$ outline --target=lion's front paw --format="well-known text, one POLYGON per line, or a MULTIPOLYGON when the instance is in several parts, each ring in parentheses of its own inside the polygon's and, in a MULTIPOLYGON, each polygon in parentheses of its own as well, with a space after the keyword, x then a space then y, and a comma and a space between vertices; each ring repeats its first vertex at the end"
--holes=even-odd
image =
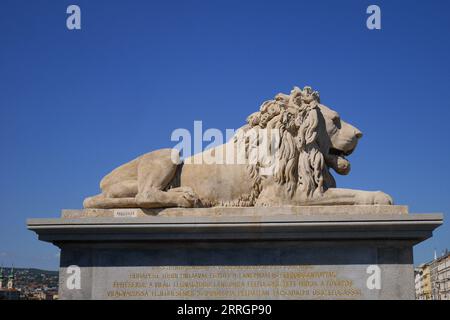
POLYGON ((198 196, 196 194, 191 188, 187 187, 180 187, 178 188, 170 189, 168 192, 176 194, 177 198, 177 203, 179 207, 184 207, 188 208, 195 207, 199 200, 198 196))
POLYGON ((374 192, 365 192, 357 196, 357 199, 356 204, 367 205, 392 205, 393 201, 392 197, 385 193, 380 191, 376 191, 374 192))

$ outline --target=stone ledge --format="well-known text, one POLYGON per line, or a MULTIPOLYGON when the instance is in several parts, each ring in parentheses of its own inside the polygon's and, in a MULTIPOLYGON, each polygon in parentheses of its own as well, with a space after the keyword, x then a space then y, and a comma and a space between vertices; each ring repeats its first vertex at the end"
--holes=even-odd
POLYGON ((247 208, 165 209, 149 214, 141 209, 121 212, 118 216, 113 210, 65 210, 61 219, 31 219, 27 221, 28 228, 36 233, 41 240, 53 243, 61 249, 60 280, 63 285, 71 274, 67 272, 67 266, 78 265, 82 274, 80 290, 71 290, 61 284, 59 294, 61 299, 176 299, 213 299, 217 298, 244 299, 414 299, 413 245, 432 236, 432 231, 442 223, 442 214, 407 214, 407 207, 387 206, 341 206, 335 207, 247 208), (144 281, 144 289, 127 289, 128 296, 110 294, 116 292, 115 283, 129 281, 132 274, 149 273, 151 278, 144 281), (349 284, 345 286, 326 283, 322 285, 318 276, 313 276, 308 284, 303 284, 303 280, 285 282, 284 276, 306 275, 304 272, 314 274, 333 274, 332 279, 349 284), (378 265, 383 278, 380 290, 367 289, 368 266, 378 265), (258 275, 259 289, 240 290, 249 286, 247 274, 252 277, 258 275), (203 275, 211 280, 207 285, 200 283, 190 275, 203 275), (272 286, 273 275, 281 279, 272 286), (183 284, 196 287, 187 292, 183 284), (332 293, 318 296, 316 292, 324 291, 332 293), (218 277, 227 287, 217 284, 218 277), (159 287, 163 279, 166 287, 159 287))
POLYGON ((28 219, 28 228, 36 232, 41 240, 52 242, 77 241, 180 241, 187 240, 203 241, 218 240, 253 240, 257 241, 266 240, 332 240, 336 239, 359 240, 408 240, 414 243, 425 240, 432 235, 432 231, 441 224, 443 218, 441 214, 389 214, 341 215, 328 216, 279 215, 265 216, 183 216, 175 218, 166 216, 153 216, 129 218, 117 218, 105 217, 65 219, 28 219))
POLYGON ((323 215, 327 216, 332 215, 408 215, 408 206, 388 205, 344 205, 342 206, 294 206, 272 207, 223 207, 201 208, 174 208, 152 209, 129 208, 123 209, 84 209, 80 210, 68 209, 62 210, 61 218, 81 218, 104 217, 116 217, 118 212, 129 213, 134 217, 160 216, 175 217, 192 216, 196 217, 209 216, 264 216, 287 215, 293 215, 312 216, 323 215))

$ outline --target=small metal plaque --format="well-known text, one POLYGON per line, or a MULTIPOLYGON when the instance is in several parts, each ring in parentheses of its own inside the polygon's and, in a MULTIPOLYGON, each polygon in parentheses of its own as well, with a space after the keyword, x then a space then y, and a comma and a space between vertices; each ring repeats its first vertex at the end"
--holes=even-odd
POLYGON ((136 209, 114 209, 114 217, 117 218, 134 218, 138 216, 138 210, 136 209))

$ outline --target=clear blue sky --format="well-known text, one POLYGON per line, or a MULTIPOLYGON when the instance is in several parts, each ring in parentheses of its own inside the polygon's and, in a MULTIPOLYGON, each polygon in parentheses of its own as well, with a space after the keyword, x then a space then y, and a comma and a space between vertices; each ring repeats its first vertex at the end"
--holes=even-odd
MULTIPOLYGON (((92 1, 73 0, 33 1, 1 0, 0 8, 0 264, 57 269, 57 247, 36 240, 35 234, 26 229, 25 220, 29 217, 58 217, 62 208, 81 208, 83 197, 99 192, 98 184, 101 177, 118 165, 150 150, 175 145, 170 140, 171 132, 177 128, 192 129, 194 120, 202 120, 205 128, 236 128, 242 125, 246 116, 257 110, 261 102, 279 92, 287 92, 295 85, 310 85, 320 91, 322 102, 339 111, 343 118, 358 126, 365 134, 357 150, 351 157, 352 173, 346 177, 337 177, 338 187, 382 190, 392 195, 397 203, 409 205, 411 212, 450 212, 449 186, 450 46, 450 1, 237 1, 233 0, 213 1, 92 1), (377 3, 382 9, 382 31, 371 31, 366 28, 366 7, 377 3), (66 7, 78 3, 82 12, 82 31, 69 31, 66 27, 66 7)), ((434 237, 415 248, 415 263, 432 260, 434 247, 439 252, 450 246, 450 222, 435 231, 434 237)))

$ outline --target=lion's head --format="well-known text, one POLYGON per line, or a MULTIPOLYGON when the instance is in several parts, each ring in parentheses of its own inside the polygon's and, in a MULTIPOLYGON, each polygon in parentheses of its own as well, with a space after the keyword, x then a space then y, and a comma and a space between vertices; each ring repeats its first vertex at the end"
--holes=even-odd
MULTIPOLYGON (((288 192, 292 195, 297 191, 304 192, 309 198, 316 193, 323 193, 326 189, 335 187, 335 181, 328 169, 332 168, 338 173, 344 175, 350 172, 350 162, 345 158, 355 150, 358 141, 362 136, 361 131, 342 120, 337 112, 320 103, 319 93, 308 87, 301 88, 295 87, 289 95, 280 93, 272 100, 267 101, 262 104, 259 111, 254 113, 247 118, 248 128, 267 129, 279 129, 281 137, 277 157, 279 161, 279 168, 275 174, 275 181, 286 186, 288 192)), ((252 170, 256 170, 253 165, 252 170)))

